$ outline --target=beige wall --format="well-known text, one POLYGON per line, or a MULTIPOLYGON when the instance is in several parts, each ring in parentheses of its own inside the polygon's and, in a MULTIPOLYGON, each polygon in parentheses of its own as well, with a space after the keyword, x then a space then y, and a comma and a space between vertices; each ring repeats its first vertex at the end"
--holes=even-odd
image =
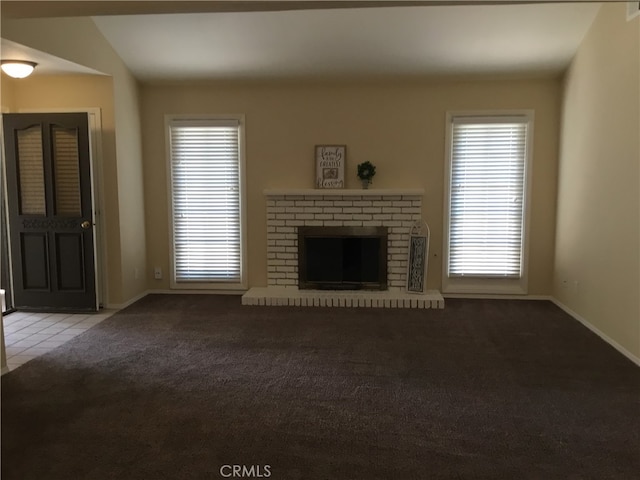
POLYGON ((146 239, 143 188, 142 159, 138 84, 134 78, 90 18, 12 19, 2 18, 2 36, 13 41, 91 68, 112 76, 113 116, 113 132, 115 140, 115 161, 113 169, 105 173, 105 191, 113 201, 107 202, 108 250, 109 296, 108 303, 114 305, 125 303, 146 290, 146 239))
MULTIPOLYGON (((230 85, 224 84, 166 86, 144 86, 142 93, 142 112, 148 265, 159 265, 168 273, 170 261, 164 115, 187 113, 246 114, 246 137, 249 285, 266 286, 266 211, 263 188, 312 188, 314 175, 313 150, 315 144, 347 144, 347 188, 359 188, 355 170, 357 164, 368 159, 378 167, 372 188, 422 188, 426 190, 423 213, 432 230, 431 256, 428 281, 429 288, 440 288, 442 240, 443 190, 445 146, 445 114, 447 110, 498 109, 535 109, 535 121, 530 256, 530 294, 550 294, 552 276, 560 97, 561 87, 559 80, 541 79, 525 81, 456 81, 312 84, 283 83, 230 85)), ((168 278, 158 282, 149 277, 149 288, 169 288, 168 278)))
POLYGON ((640 360, 640 178, 640 18, 630 22, 625 21, 625 3, 603 5, 583 42, 565 78, 560 156, 556 251, 554 277, 554 296, 609 338, 640 360))
POLYGON ((119 206, 121 265, 121 300, 127 301, 147 291, 147 280, 145 274, 147 270, 146 257, 146 243, 144 189, 140 116, 139 86, 132 76, 128 75, 121 80, 122 85, 114 90, 116 97, 116 112, 118 173, 117 184, 119 199, 119 206))
POLYGON ((0 112, 5 113, 15 111, 14 92, 15 80, 14 80, 3 74, 2 73, 0 81, 0 112))

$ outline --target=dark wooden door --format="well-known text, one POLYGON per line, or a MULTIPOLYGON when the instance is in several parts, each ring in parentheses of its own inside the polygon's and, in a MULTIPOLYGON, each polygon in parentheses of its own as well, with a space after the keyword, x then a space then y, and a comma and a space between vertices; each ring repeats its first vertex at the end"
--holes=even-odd
POLYGON ((6 159, 9 226, 14 301, 16 309, 59 311, 97 311, 93 216, 88 119, 87 113, 57 113, 53 114, 3 114, 3 127, 6 159))

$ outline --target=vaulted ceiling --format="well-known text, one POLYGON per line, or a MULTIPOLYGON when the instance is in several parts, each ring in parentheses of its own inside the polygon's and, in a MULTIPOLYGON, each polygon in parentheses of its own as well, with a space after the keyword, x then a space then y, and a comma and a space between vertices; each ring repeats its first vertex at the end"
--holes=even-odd
POLYGON ((321 78, 456 75, 503 75, 558 74, 566 68, 598 11, 599 3, 559 3, 420 1, 343 2, 337 1, 195 2, 189 1, 149 2, 9 2, 2 4, 2 15, 15 18, 42 16, 91 16, 102 33, 138 79, 149 82, 183 80, 252 78, 321 78))

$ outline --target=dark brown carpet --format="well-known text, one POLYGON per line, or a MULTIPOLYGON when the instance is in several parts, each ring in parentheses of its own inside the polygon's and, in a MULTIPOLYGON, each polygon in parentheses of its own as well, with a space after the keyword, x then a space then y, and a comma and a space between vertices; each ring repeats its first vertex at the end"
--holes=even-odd
POLYGON ((445 311, 268 307, 241 307, 239 297, 198 295, 150 295, 56 350, 2 377, 2 480, 216 479, 232 464, 245 465, 244 478, 301 479, 638 479, 640 470, 640 369, 549 302, 448 300, 445 311))

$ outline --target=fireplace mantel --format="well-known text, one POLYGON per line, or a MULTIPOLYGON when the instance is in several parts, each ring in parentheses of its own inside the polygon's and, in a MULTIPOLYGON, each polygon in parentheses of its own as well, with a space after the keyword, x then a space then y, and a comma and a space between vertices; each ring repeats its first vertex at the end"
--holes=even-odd
POLYGON ((417 196, 424 196, 425 189, 378 189, 373 188, 369 189, 265 189, 263 192, 266 197, 275 196, 319 196, 323 197, 328 196, 417 196))

